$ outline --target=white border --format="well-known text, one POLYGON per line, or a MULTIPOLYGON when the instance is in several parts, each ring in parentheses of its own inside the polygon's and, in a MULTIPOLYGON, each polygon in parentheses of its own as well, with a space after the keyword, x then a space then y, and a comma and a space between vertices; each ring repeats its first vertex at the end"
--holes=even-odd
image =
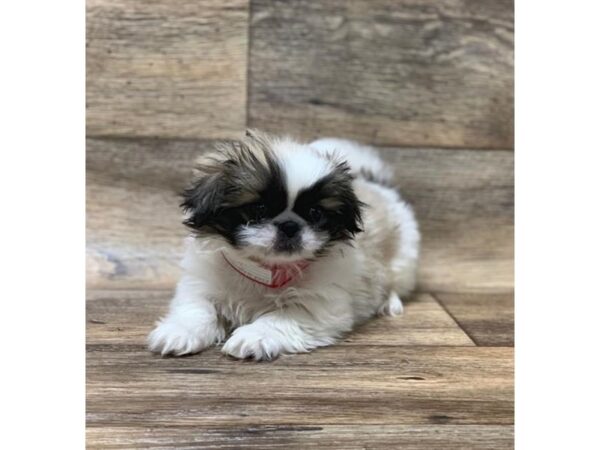
MULTIPOLYGON (((600 413, 598 343, 600 291, 595 281, 599 279, 600 189, 599 137, 600 31, 597 1, 533 2, 524 0, 517 3, 516 103, 517 259, 516 263, 517 383, 517 449, 600 448, 600 434, 596 428, 600 413)), ((1 103, 2 145, 0 149, 0 191, 3 214, 0 241, 2 268, 2 323, 0 328, 3 350, 1 405, 4 413, 2 448, 84 448, 84 2, 4 2, 0 5, 1 103)))
POLYGON ((600 125, 600 65, 600 5, 593 1, 553 1, 535 2, 523 0, 517 3, 516 44, 516 182, 517 192, 516 215, 516 295, 517 449, 600 449, 600 434, 597 429, 600 413, 599 309, 600 253, 600 143, 598 132, 600 125))
POLYGON ((0 232, 2 301, 0 332, 2 359, 0 404, 3 412, 0 448, 63 449, 84 448, 85 349, 84 286, 85 207, 84 196, 85 141, 84 136, 85 104, 85 2, 11 1, 0 3, 0 54, 2 58, 0 73, 0 125, 2 140, 0 146, 0 189, 2 212, 0 232))

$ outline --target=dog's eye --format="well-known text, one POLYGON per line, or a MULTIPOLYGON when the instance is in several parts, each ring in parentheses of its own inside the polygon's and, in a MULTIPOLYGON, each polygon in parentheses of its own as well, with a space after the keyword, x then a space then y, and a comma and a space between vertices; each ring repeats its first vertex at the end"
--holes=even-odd
POLYGON ((259 219, 264 217, 266 213, 266 209, 267 209, 265 204, 261 202, 257 202, 257 203, 252 204, 250 209, 254 218, 259 219))
POLYGON ((309 217, 309 219, 313 222, 319 222, 323 217, 323 212, 321 208, 317 207, 313 207, 311 208, 310 208, 308 213, 309 217))

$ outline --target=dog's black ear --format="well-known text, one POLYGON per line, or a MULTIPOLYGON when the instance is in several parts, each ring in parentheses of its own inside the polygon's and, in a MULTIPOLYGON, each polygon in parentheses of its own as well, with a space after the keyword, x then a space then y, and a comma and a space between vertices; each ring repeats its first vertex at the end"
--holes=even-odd
POLYGON ((335 170, 327 177, 322 180, 322 194, 330 198, 337 204, 335 210, 336 220, 334 221, 330 230, 334 239, 341 239, 345 240, 350 239, 356 234, 362 232, 362 210, 366 205, 358 199, 354 191, 352 184, 354 177, 351 172, 350 167, 346 162, 341 162, 336 165, 335 170))
POLYGON ((225 183, 220 174, 212 174, 199 177, 191 186, 183 191, 182 196, 183 200, 180 205, 187 217, 183 223, 190 228, 197 230, 206 225, 210 225, 219 213, 224 200, 225 188, 225 183))

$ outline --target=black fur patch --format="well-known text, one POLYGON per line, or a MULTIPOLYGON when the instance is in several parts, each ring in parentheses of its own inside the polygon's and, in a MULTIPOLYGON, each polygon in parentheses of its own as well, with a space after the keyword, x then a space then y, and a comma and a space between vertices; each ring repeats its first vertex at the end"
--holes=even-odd
POLYGON ((346 162, 342 162, 337 165, 334 171, 319 180, 311 186, 299 192, 294 204, 293 211, 309 222, 314 229, 328 231, 332 241, 341 240, 349 240, 357 233, 362 231, 362 223, 361 208, 365 205, 357 199, 352 186, 353 177, 346 162), (321 210, 320 214, 314 214, 314 208, 321 210))
MULTIPOLYGON (((223 145, 215 155, 197 168, 201 175, 184 191, 181 206, 189 216, 183 223, 199 235, 216 234, 223 236, 234 247, 240 247, 239 231, 243 225, 267 223, 286 209, 288 194, 286 187, 285 173, 266 142, 257 137, 250 136, 253 141, 251 150, 246 142, 231 142, 223 145)), ((294 212, 304 218, 313 229, 326 232, 330 237, 328 243, 350 240, 357 233, 362 231, 361 208, 365 205, 358 200, 352 187, 353 177, 346 162, 340 162, 332 172, 298 194, 293 207, 294 212)), ((299 240, 285 239, 277 243, 279 251, 293 252, 298 249, 299 240)), ((328 244, 321 251, 326 252, 328 244)))
POLYGON ((191 216, 183 223, 197 233, 219 233, 235 246, 239 245, 237 233, 242 225, 267 221, 283 211, 287 205, 287 191, 285 185, 285 178, 281 168, 269 150, 264 147, 264 162, 242 142, 233 142, 220 154, 221 158, 216 158, 211 162, 198 168, 203 175, 196 180, 191 187, 184 191, 181 206, 191 216))

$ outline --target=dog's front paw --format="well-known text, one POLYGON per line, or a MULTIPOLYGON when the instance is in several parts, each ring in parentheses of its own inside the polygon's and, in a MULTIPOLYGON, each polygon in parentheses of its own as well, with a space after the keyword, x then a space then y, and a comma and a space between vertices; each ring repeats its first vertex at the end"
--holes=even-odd
POLYGON ((396 293, 392 291, 389 296, 386 302, 380 306, 378 313, 383 316, 396 316, 404 313, 404 309, 403 304, 401 299, 396 293))
POLYGON ((172 354, 176 356, 197 353, 223 339, 224 335, 224 331, 216 324, 210 323, 200 326, 190 327, 176 321, 167 319, 158 323, 156 327, 148 337, 148 346, 151 351, 163 355, 172 354))
POLYGON ((259 324, 249 324, 236 329, 229 339, 225 343, 222 348, 222 352, 233 357, 241 359, 270 360, 276 358, 281 353, 285 346, 280 337, 274 335, 273 330, 266 326, 259 324))

